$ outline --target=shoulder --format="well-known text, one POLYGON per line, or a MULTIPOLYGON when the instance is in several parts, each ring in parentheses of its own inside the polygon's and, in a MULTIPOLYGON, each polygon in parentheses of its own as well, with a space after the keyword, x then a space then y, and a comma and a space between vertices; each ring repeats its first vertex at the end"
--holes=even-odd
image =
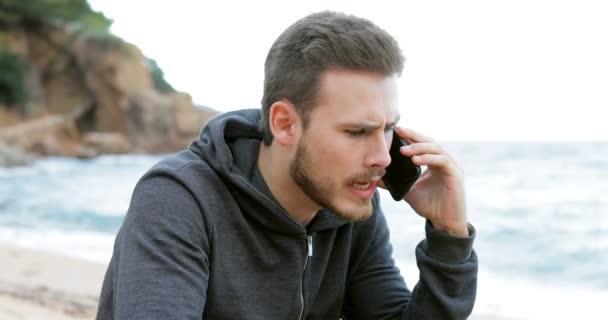
POLYGON ((215 190, 220 193, 225 191, 225 184, 215 171, 210 167, 208 163, 195 153, 189 150, 184 150, 163 159, 146 172, 138 182, 135 191, 152 187, 160 192, 180 191, 191 193, 194 198, 198 198, 203 194, 210 196, 215 190))
POLYGON ((225 187, 215 172, 210 168, 208 164, 195 154, 186 150, 165 158, 154 166, 140 178, 133 192, 131 202, 127 216, 127 220, 143 220, 149 222, 153 221, 159 223, 173 224, 179 221, 194 222, 202 226, 206 209, 209 203, 217 202, 220 197, 225 197, 224 191, 225 187))

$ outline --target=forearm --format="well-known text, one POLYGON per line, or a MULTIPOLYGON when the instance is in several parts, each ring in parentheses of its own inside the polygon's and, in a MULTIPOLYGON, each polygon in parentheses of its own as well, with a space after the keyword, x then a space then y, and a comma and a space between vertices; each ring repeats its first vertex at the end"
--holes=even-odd
POLYGON ((410 304, 403 314, 402 319, 420 319, 421 315, 425 319, 466 319, 472 311, 476 295, 477 273, 477 257, 472 247, 475 236, 475 229, 469 224, 468 229, 469 237, 456 237, 435 229, 427 221, 426 230, 427 238, 418 245, 416 249, 417 264, 420 271, 420 279, 413 292, 410 304))

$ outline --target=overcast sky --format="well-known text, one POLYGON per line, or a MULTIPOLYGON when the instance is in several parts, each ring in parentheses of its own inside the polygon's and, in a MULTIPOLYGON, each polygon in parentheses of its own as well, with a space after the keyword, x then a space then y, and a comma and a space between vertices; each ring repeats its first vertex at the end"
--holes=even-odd
POLYGON ((262 95, 263 65, 268 49, 279 34, 294 21, 310 13, 328 9, 346 12, 370 19, 393 35, 399 41, 407 61, 405 72, 400 80, 400 105, 402 124, 444 141, 472 140, 477 141, 608 141, 608 37, 608 5, 606 1, 512 0, 508 1, 472 0, 456 1, 221 1, 179 0, 168 1, 118 0, 90 0, 92 6, 114 20, 112 32, 136 45, 148 56, 157 60, 170 83, 179 90, 190 93, 196 103, 224 111, 247 107, 258 107, 262 95))

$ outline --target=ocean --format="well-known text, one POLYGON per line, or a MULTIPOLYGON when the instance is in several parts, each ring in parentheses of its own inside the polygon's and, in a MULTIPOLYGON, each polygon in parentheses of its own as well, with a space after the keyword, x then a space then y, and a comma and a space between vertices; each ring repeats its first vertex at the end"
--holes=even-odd
MULTIPOLYGON (((608 143, 466 143, 444 143, 444 145, 464 167, 467 196, 468 218, 478 231, 475 247, 480 263, 477 300, 473 317, 490 316, 507 319, 608 319, 604 306, 608 299, 608 143)), ((106 263, 111 254, 114 239, 128 207, 132 190, 141 175, 164 156, 123 155, 119 156, 104 156, 89 160, 50 158, 37 161, 30 167, 0 168, 0 242, 9 243, 106 263)), ((387 192, 381 191, 383 207, 389 223, 396 260, 409 286, 413 287, 418 277, 414 253, 415 246, 424 236, 424 221, 404 202, 394 202, 387 192)))

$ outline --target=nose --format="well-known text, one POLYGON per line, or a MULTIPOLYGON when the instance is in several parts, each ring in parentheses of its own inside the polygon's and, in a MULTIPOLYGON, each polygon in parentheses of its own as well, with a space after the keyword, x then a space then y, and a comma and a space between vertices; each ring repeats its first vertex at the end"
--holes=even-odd
POLYGON ((381 134, 376 140, 375 138, 373 142, 369 149, 368 148, 369 152, 366 156, 365 161, 365 166, 371 168, 375 167, 384 168, 388 167, 391 162, 390 150, 390 146, 392 141, 392 135, 381 134))

